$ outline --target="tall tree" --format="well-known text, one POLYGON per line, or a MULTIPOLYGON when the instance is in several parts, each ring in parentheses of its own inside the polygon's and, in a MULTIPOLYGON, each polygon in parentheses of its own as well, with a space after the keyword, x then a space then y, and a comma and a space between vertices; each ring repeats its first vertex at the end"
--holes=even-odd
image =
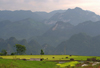
POLYGON ((15 45, 18 56, 19 55, 25 54, 26 48, 24 45, 17 44, 15 45))
POLYGON ((39 54, 44 55, 44 53, 42 49, 41 48, 41 53, 39 54))

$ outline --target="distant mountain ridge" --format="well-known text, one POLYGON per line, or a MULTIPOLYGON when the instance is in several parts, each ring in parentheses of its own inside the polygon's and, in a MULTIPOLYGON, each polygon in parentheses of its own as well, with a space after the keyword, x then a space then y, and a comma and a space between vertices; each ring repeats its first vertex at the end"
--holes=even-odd
POLYGON ((100 39, 100 35, 98 36, 92 37, 84 33, 78 33, 80 34, 76 34, 72 36, 69 40, 64 41, 57 46, 57 48, 56 48, 54 53, 57 54, 63 54, 76 55, 81 55, 94 56, 100 56, 99 51, 100 51, 99 47, 100 49, 100 41, 99 43, 100 39))
POLYGON ((78 25, 79 23, 83 23, 82 22, 91 20, 91 21, 95 22, 100 20, 100 16, 95 14, 94 12, 87 11, 82 9, 78 7, 77 7, 73 9, 69 9, 62 13, 57 13, 51 17, 51 18, 46 21, 45 22, 49 24, 54 24, 58 21, 69 22, 74 25, 78 25))
POLYGON ((74 25, 79 25, 77 24, 81 23, 85 21, 90 21, 88 20, 95 22, 100 20, 100 16, 95 14, 94 12, 90 11, 84 10, 78 7, 77 7, 73 9, 61 10, 55 10, 51 12, 47 13, 48 12, 40 12, 36 11, 38 12, 33 12, 29 10, 25 11, 27 10, 22 10, 10 11, 6 10, 4 11, 0 11, 0 21, 7 20, 13 21, 12 22, 21 20, 29 18, 31 18, 36 21, 39 22, 45 23, 46 24, 50 24, 54 25, 57 21, 69 22, 74 25))
POLYGON ((42 35, 44 32, 45 34, 45 30, 46 32, 50 27, 47 25, 46 25, 43 23, 32 20, 34 19, 28 18, 26 19, 14 22, 8 21, 10 20, 1 21, 0 24, 0 38, 6 39, 13 36, 14 37, 16 37, 18 39, 23 39, 23 38, 27 39, 31 37, 42 35))
POLYGON ((60 41, 63 41, 69 39, 72 35, 80 33, 87 33, 85 34, 89 35, 93 37, 99 35, 100 35, 100 21, 95 22, 89 21, 84 22, 79 24, 75 26, 67 22, 67 23, 61 21, 57 21, 59 22, 55 22, 57 23, 47 31, 41 36, 39 36, 36 38, 39 43, 42 44, 47 43, 51 45, 56 46, 62 42, 60 41))

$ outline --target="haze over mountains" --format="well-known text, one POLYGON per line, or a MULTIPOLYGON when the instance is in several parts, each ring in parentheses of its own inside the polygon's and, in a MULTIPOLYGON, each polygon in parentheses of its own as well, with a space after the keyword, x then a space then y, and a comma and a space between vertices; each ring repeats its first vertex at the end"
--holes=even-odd
MULTIPOLYGON (((39 50, 44 48, 45 54, 67 54, 84 55, 97 55, 100 53, 95 50, 99 50, 98 48, 100 47, 99 45, 100 25, 100 16, 95 14, 94 12, 90 11, 84 10, 78 7, 77 7, 73 9, 63 10, 59 10, 53 11, 49 13, 43 12, 34 12, 21 10, 19 11, 0 11, 0 37, 2 41, 1 40, 0 46, 2 46, 4 50, 3 43, 6 48, 4 49, 8 49, 9 53, 13 51, 13 45, 17 44, 18 43, 24 45, 27 47, 27 54, 30 54, 30 52, 34 54, 39 54, 39 50), (17 43, 11 44, 15 41, 12 41, 11 43, 8 43, 6 40, 8 39, 9 40, 10 36, 12 38, 13 36, 13 40, 17 41, 15 42, 17 43), (87 51, 92 49, 94 51, 90 52, 89 51, 87 51), (64 47, 66 47, 66 52, 64 51, 64 47), (52 53, 53 50, 56 53, 52 53), (20 43, 19 41, 21 40, 23 40, 20 43), (86 49, 87 49, 85 52, 83 51, 86 49), (25 43, 23 44, 22 42, 23 42, 25 43), (34 50, 31 49, 34 48, 34 50), (17 40, 15 40, 16 38, 17 40), (4 44, 5 43, 7 44, 4 44), (9 51, 10 50, 12 51, 9 51)), ((1 47, 0 51, 2 49, 1 47)))

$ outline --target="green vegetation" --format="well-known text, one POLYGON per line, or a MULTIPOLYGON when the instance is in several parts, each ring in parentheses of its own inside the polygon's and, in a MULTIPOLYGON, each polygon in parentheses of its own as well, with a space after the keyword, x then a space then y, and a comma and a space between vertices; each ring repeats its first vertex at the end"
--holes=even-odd
POLYGON ((16 49, 18 55, 19 54, 20 55, 25 54, 26 48, 24 45, 17 44, 15 45, 16 49))
POLYGON ((80 63, 77 61, 70 61, 72 62, 68 62, 61 64, 57 64, 58 66, 63 67, 71 66, 72 67, 76 66, 76 64, 80 63))
POLYGON ((3 49, 0 54, 1 55, 7 55, 7 51, 4 49, 3 49))
MULTIPOLYGON (((3 68, 2 66, 6 67, 7 68, 32 68, 34 65, 34 68, 67 68, 68 67, 73 68, 73 67, 77 68, 76 65, 78 64, 82 64, 81 63, 77 61, 84 61, 84 63, 90 65, 88 66, 92 66, 90 62, 92 61, 92 59, 93 58, 97 59, 95 60, 100 60, 100 57, 98 56, 85 56, 71 55, 41 55, 43 56, 39 55, 10 55, 8 56, 0 56, 1 60, 0 58, 0 66, 3 68), (29 60, 32 58, 40 58, 38 59, 43 58, 43 61, 33 61, 29 60), (87 61, 87 59, 91 59, 91 60, 89 60, 89 62, 85 62, 87 61), (56 63, 59 62, 63 62, 63 61, 66 63, 56 63), (52 61, 56 61, 57 62, 52 62, 52 61), (74 60, 76 61, 72 61, 72 59, 74 60), (68 62, 65 62, 66 61, 68 62)), ((93 67, 97 67, 100 65, 97 65, 93 67)), ((79 67, 78 68, 83 68, 81 66, 79 67)))
POLYGON ((19 60, 5 59, 0 59, 0 68, 55 68, 56 66, 56 62, 49 62, 45 61, 47 62, 43 61, 29 61, 19 60))
POLYGON ((69 56, 71 55, 41 55, 43 56, 39 55, 10 55, 8 56, 0 56, 1 57, 4 59, 14 59, 15 58, 24 59, 37 58, 44 58, 44 61, 50 61, 63 60, 69 60, 73 58, 75 60, 79 60, 84 61, 88 59, 86 58, 95 58, 100 60, 100 57, 96 56, 81 56, 75 55, 77 56, 73 55, 69 56), (53 59, 53 57, 54 57, 54 58, 53 59))
POLYGON ((44 53, 42 49, 41 48, 41 53, 39 54, 44 55, 44 53))

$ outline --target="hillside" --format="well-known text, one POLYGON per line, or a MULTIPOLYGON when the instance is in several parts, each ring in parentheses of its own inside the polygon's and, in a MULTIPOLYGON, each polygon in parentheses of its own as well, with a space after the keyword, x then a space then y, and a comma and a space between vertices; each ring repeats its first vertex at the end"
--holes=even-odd
POLYGON ((53 46, 56 46, 62 42, 62 41, 67 40, 73 35, 76 34, 83 32, 81 33, 87 33, 85 34, 89 35, 93 37, 99 35, 100 35, 100 30, 99 32, 100 28, 100 21, 95 22, 89 21, 84 22, 79 24, 75 26, 74 26, 67 22, 66 24, 66 22, 58 21, 59 22, 55 22, 57 23, 47 31, 41 36, 39 36, 35 39, 41 44, 43 44, 47 43, 53 46))
POLYGON ((72 36, 69 40, 63 41, 63 42, 59 44, 55 50, 55 54, 66 54, 79 55, 86 55, 90 56, 88 55, 93 56, 100 56, 99 53, 100 49, 98 48, 100 48, 99 44, 100 44, 99 40, 100 41, 99 37, 100 39, 100 35, 98 36, 92 37, 84 33, 78 33, 80 34, 76 34, 72 36))
POLYGON ((14 37, 16 37, 18 39, 25 39, 23 38, 28 39, 31 37, 42 35, 44 32, 45 34, 45 30, 46 32, 49 28, 49 26, 44 24, 44 23, 34 21, 33 19, 29 18, 28 19, 20 20, 21 21, 12 22, 8 20, 2 21, 0 23, 0 38, 2 38, 6 39, 13 36, 14 37))

